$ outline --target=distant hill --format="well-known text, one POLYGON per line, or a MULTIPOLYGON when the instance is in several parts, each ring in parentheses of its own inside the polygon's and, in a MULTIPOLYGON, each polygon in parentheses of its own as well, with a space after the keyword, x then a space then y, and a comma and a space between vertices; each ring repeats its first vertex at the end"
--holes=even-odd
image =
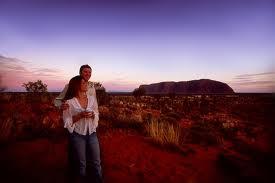
POLYGON ((146 92, 146 94, 167 94, 171 93, 178 94, 210 94, 214 93, 219 94, 217 93, 226 94, 230 94, 234 93, 234 91, 230 86, 225 83, 208 79, 202 79, 198 80, 183 81, 177 82, 163 82, 146 85, 140 85, 139 88, 144 88, 146 92))

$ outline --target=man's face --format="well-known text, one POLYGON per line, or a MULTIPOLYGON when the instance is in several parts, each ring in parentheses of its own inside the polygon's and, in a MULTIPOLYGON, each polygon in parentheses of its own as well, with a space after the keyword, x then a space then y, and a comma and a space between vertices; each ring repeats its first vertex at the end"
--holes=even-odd
POLYGON ((81 73, 81 76, 87 81, 90 79, 92 71, 90 71, 92 70, 88 68, 84 68, 81 73))

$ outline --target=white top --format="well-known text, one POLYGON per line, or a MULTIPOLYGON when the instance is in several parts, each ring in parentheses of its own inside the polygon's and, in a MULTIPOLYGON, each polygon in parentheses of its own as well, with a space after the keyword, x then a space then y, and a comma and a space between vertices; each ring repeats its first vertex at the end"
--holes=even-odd
POLYGON ((72 117, 76 115, 81 112, 85 111, 85 109, 81 107, 81 106, 78 101, 75 97, 69 100, 67 100, 68 105, 69 103, 69 107, 68 109, 63 111, 63 114, 64 128, 67 128, 70 133, 73 133, 74 130, 77 133, 82 135, 86 135, 88 130, 89 134, 91 134, 96 131, 96 129, 98 125, 99 115, 97 101, 95 97, 96 96, 92 96, 88 95, 88 102, 87 106, 86 111, 93 111, 96 117, 92 118, 83 118, 78 121, 74 123, 72 117))

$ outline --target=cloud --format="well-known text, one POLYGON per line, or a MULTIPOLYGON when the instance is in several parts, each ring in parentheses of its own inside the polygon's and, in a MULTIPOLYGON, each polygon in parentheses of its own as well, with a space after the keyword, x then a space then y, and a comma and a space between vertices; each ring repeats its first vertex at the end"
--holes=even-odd
POLYGON ((14 58, 8 58, 1 55, 0 56, 0 70, 1 72, 8 71, 24 72, 28 71, 21 65, 26 63, 28 62, 24 62, 14 58))
POLYGON ((260 76, 270 76, 275 75, 275 72, 264 72, 264 73, 250 74, 246 74, 238 75, 234 78, 237 79, 241 79, 246 78, 244 79, 248 78, 260 76))
POLYGON ((31 63, 29 62, 20 60, 16 58, 5 57, 2 55, 0 55, 0 62, 4 62, 19 63, 31 63))
POLYGON ((249 81, 247 82, 241 82, 237 84, 242 85, 248 85, 255 86, 264 85, 269 86, 274 85, 274 82, 272 81, 249 81))
MULTIPOLYGON (((60 91, 68 81, 67 80, 65 75, 62 70, 57 69, 53 68, 43 68, 33 67, 31 63, 14 58, 10 58, 6 57, 0 55, 0 72, 2 76, 2 84, 8 87, 8 91, 25 91, 21 84, 31 81, 35 81, 39 79, 48 85, 48 91, 60 91)), ((127 75, 123 73, 117 72, 112 80, 106 80, 101 82, 107 91, 132 91, 139 86, 135 81, 129 81, 127 75)))
POLYGON ((62 89, 62 88, 66 82, 65 82, 64 78, 64 74, 61 70, 57 69, 49 68, 36 68, 32 67, 30 62, 23 61, 15 58, 10 58, 0 55, 0 72, 2 77, 2 81, 3 85, 7 86, 9 92, 10 91, 24 91, 22 84, 27 82, 30 81, 35 81, 39 79, 41 80, 48 85, 48 90, 54 89, 56 90, 57 88, 62 89))
POLYGON ((33 68, 33 72, 38 72, 47 73, 58 74, 60 71, 61 70, 55 69, 41 68, 33 68))
POLYGON ((234 80, 228 83, 233 87, 235 91, 240 92, 254 92, 267 93, 271 93, 275 92, 275 72, 271 71, 273 72, 268 72, 249 74, 236 75, 233 79, 234 80))

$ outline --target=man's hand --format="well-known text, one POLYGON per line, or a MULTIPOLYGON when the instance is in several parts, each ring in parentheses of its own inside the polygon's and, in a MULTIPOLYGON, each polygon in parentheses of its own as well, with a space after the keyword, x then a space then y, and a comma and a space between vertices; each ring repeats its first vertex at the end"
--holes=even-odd
POLYGON ((61 110, 67 110, 69 108, 69 104, 65 102, 63 102, 60 107, 61 110))

